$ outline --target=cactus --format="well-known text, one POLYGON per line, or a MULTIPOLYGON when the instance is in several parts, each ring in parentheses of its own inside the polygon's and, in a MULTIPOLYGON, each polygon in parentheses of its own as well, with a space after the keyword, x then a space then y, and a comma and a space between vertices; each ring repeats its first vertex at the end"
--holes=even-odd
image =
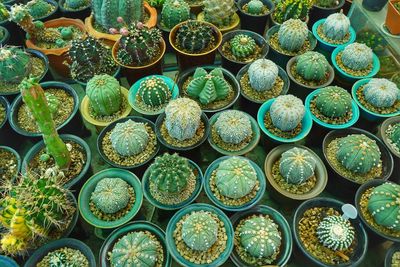
POLYGON ((230 43, 231 51, 234 56, 240 59, 245 58, 254 54, 257 45, 255 40, 250 36, 243 34, 237 34, 229 41, 230 43))
POLYGON ((322 25, 322 31, 325 36, 330 39, 336 41, 344 40, 347 34, 348 36, 349 32, 350 26, 350 21, 348 17, 341 12, 339 13, 335 13, 328 16, 325 21, 322 25))
POLYGON ((380 163, 381 152, 375 140, 373 140, 366 136, 362 134, 353 134, 339 139, 338 146, 338 150, 336 156, 337 160, 348 170, 354 173, 366 174, 370 171, 380 163))
POLYGON ((151 108, 161 107, 165 104, 170 100, 172 95, 170 90, 168 86, 164 81, 164 80, 156 76, 149 76, 140 83, 139 88, 137 93, 140 98, 145 105, 151 108))
POLYGON ((273 61, 266 59, 258 59, 251 64, 248 70, 249 80, 251 87, 255 90, 261 92, 269 90, 273 87, 275 83, 277 78, 278 78, 279 70, 277 66, 273 61))
POLYGON ((306 23, 298 19, 289 19, 283 23, 280 27, 278 31, 278 40, 280 47, 288 51, 292 52, 297 51, 301 49, 305 43, 308 37, 309 32, 306 23))
POLYGON ((5 29, 1 28, 0 29, 0 40, 2 43, 4 36, 5 38, 6 33, 5 29))
POLYGON ((9 16, 10 16, 8 11, 5 5, 0 1, 0 22, 2 22, 8 20, 9 16))
POLYGON ((372 78, 363 88, 363 94, 366 101, 375 107, 380 108, 385 108, 392 107, 396 101, 400 99, 400 90, 398 89, 396 84, 384 78, 372 78))
POLYGON ((396 123, 398 124, 393 125, 393 131, 390 133, 389 138, 392 143, 396 146, 399 151, 400 149, 400 123, 396 123))
POLYGON ((49 252, 36 264, 36 267, 67 267, 88 266, 89 264, 88 260, 86 257, 80 250, 67 247, 63 247, 49 252))
POLYGON ((299 19, 304 21, 307 17, 310 10, 313 4, 314 0, 282 0, 277 3, 276 6, 273 17, 275 21, 282 24, 283 23, 288 20, 293 19, 299 19))
POLYGON ((316 159, 308 150, 300 148, 295 147, 283 153, 282 154, 279 165, 280 174, 285 178, 287 183, 292 184, 300 184, 305 182, 314 175, 316 164, 316 159))
POLYGON ((264 5, 262 1, 258 0, 250 0, 247 4, 247 12, 250 14, 255 15, 259 15, 263 13, 263 11, 264 5))
POLYGON ((26 5, 32 17, 35 18, 35 19, 44 17, 50 13, 55 7, 54 7, 49 3, 44 0, 30 0, 26 5))
POLYGON ((208 0, 203 2, 204 6, 204 17, 206 21, 211 23, 219 27, 224 26, 230 25, 231 23, 232 16, 235 14, 236 10, 235 4, 234 0, 208 0))
POLYGON ((400 215, 400 206, 398 200, 400 197, 400 185, 393 183, 389 182, 385 182, 372 190, 370 197, 368 201, 368 210, 373 217, 375 222, 379 225, 392 229, 396 231, 400 231, 400 224, 398 218, 400 215))
POLYGON ((150 6, 155 8, 160 9, 162 8, 164 3, 165 3, 165 0, 149 0, 147 1, 150 6))
POLYGON ((65 0, 64 5, 67 9, 75 10, 79 10, 84 8, 90 5, 90 1, 88 0, 65 0))
POLYGON ((200 53, 205 49, 209 47, 214 37, 213 38, 214 33, 212 28, 210 26, 198 21, 191 20, 186 23, 180 26, 180 27, 177 31, 176 37, 176 41, 179 47, 183 50, 193 54, 200 53))
POLYGON ((101 116, 109 116, 115 113, 120 110, 122 104, 122 100, 121 87, 117 79, 111 76, 106 74, 102 75, 96 75, 88 81, 86 88, 86 94, 89 99, 90 105, 94 112, 95 113, 101 116))
POLYGON ((224 75, 221 68, 215 68, 209 73, 203 68, 199 67, 196 70, 191 81, 187 87, 187 94, 192 97, 198 99, 202 104, 206 105, 216 100, 220 100, 225 98, 228 94, 230 89, 230 84, 225 80, 224 75))
POLYGON ((272 122, 274 126, 282 131, 290 131, 296 128, 302 120, 304 116, 305 112, 305 108, 303 104, 302 100, 292 95, 283 95, 277 97, 271 105, 270 110, 270 114, 272 122))
POLYGON ((320 91, 315 98, 316 107, 323 115, 331 118, 335 118, 344 117, 347 113, 351 111, 352 107, 352 98, 350 94, 344 89, 340 87, 334 86, 329 86, 320 91))
POLYGON ((188 4, 183 0, 167 0, 164 4, 162 9, 161 16, 161 22, 166 28, 171 29, 176 25, 180 23, 189 19, 190 17, 190 8, 188 4))
POLYGON ((316 2, 316 6, 317 5, 320 7, 330 8, 335 7, 338 5, 339 5, 339 0, 317 0, 316 2))
POLYGON ((31 67, 30 55, 23 50, 16 47, 4 47, 0 49, 0 74, 2 82, 11 83, 19 83, 30 73, 32 66, 31 67))
POLYGON ((353 43, 348 45, 347 45, 342 52, 341 56, 341 60, 344 66, 352 70, 363 70, 368 68, 373 62, 373 54, 372 49, 365 45, 366 44, 357 43, 353 43))
POLYGON ((201 117, 202 112, 200 106, 194 101, 190 99, 186 98, 178 98, 169 102, 165 109, 165 124, 169 135, 172 137, 181 141, 195 137, 196 132, 200 125, 201 117))
POLYGON ((317 52, 309 51, 303 54, 298 56, 296 60, 296 71, 304 80, 311 81, 322 81, 326 79, 327 74, 329 71, 329 63, 326 59, 325 56, 317 52))
POLYGON ((94 205, 103 212, 109 214, 113 214, 123 209, 128 205, 130 198, 129 186, 128 183, 120 178, 104 178, 97 183, 95 188, 91 195, 91 201, 93 201, 94 205))
POLYGON ((318 226, 317 230, 317 234, 318 238, 323 245, 324 246, 331 249, 335 251, 341 251, 346 249, 350 247, 354 239, 355 233, 354 228, 349 221, 340 216, 332 215, 333 216, 328 216, 323 219, 318 226))
POLYGON ((252 191, 256 184, 258 180, 256 171, 248 160, 243 158, 237 157, 230 157, 220 163, 216 170, 215 182, 218 190, 221 195, 234 199, 238 199, 243 197, 247 195, 252 191))
POLYGON ((52 115, 56 114, 58 110, 61 103, 60 102, 58 98, 54 95, 48 92, 45 92, 45 97, 50 111, 52 115))
POLYGON ((216 131, 223 142, 233 144, 239 144, 245 140, 252 135, 252 127, 251 122, 247 114, 241 111, 233 110, 228 110, 221 113, 217 119, 214 125, 216 131))
POLYGON ((183 221, 182 228, 182 238, 186 245, 192 249, 196 251, 207 251, 216 241, 217 243, 218 224, 210 214, 204 211, 198 211, 192 213, 183 221))

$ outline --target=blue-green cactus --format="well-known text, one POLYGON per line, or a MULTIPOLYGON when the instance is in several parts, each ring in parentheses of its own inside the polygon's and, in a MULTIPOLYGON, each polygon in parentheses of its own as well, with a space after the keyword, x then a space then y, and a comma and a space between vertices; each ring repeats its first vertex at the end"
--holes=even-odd
POLYGON ((344 48, 344 49, 341 55, 341 60, 344 66, 352 70, 363 70, 368 68, 373 62, 373 54, 372 49, 367 46, 367 45, 359 43, 353 43, 348 45, 344 48))
POLYGON ((318 238, 322 244, 326 247, 336 251, 344 250, 350 247, 354 239, 355 233, 354 228, 349 221, 340 216, 332 215, 334 216, 328 216, 323 219, 318 226, 317 230, 317 234, 318 238))
POLYGON ((44 17, 50 13, 55 7, 51 4, 47 2, 44 0, 32 0, 28 2, 26 6, 27 6, 28 10, 32 17, 36 19, 39 18, 44 17))
POLYGON ((236 10, 235 1, 233 0, 208 0, 203 2, 204 8, 204 17, 206 21, 211 23, 217 26, 218 27, 226 26, 231 24, 232 16, 235 14, 236 10))
POLYGON ((288 51, 293 52, 297 51, 301 49, 305 43, 308 37, 309 31, 307 27, 307 24, 299 19, 289 19, 282 24, 279 29, 278 34, 278 40, 280 47, 288 51))
POLYGON ((334 86, 326 87, 317 94, 315 98, 316 108, 325 116, 332 118, 344 117, 352 108, 352 98, 350 94, 344 89, 340 87, 334 86))
POLYGON ((400 123, 398 123, 391 126, 393 127, 393 131, 390 133, 389 138, 394 145, 395 145, 398 150, 400 150, 400 123))
POLYGON ((0 72, 1 80, 7 83, 19 83, 27 76, 31 69, 30 57, 28 53, 23 50, 16 47, 4 47, 0 49, 0 72))
POLYGON ((237 34, 229 41, 231 49, 232 54, 238 59, 245 58, 254 54, 256 50, 256 45, 257 47, 256 41, 251 36, 244 34, 237 34))
POLYGON ((309 179, 310 177, 314 176, 315 169, 316 165, 316 159, 308 150, 296 147, 295 147, 283 153, 282 154, 279 165, 280 174, 285 178, 288 183, 293 184, 299 184, 303 183, 309 179))
POLYGON ((137 93, 143 103, 147 106, 151 108, 155 108, 160 107, 164 105, 171 99, 172 95, 170 89, 166 83, 163 79, 156 76, 148 76, 140 83, 138 92, 137 93))
POLYGON ((176 25, 180 23, 189 19, 190 17, 190 8, 188 4, 183 0, 167 0, 164 4, 162 9, 161 16, 161 22, 166 28, 171 29, 176 25))
POLYGON ((340 41, 344 39, 349 33, 350 25, 350 21, 348 17, 341 12, 339 13, 335 13, 328 16, 325 21, 322 25, 322 31, 325 36, 326 37, 332 40, 336 41, 340 41))
POLYGON ((274 1, 276 7, 274 11, 273 16, 274 20, 279 23, 283 23, 288 20, 291 19, 300 19, 304 21, 305 21, 308 15, 309 11, 312 7, 314 1, 306 0, 282 0, 278 1, 274 1))
POLYGON ((250 84, 253 89, 260 92, 266 91, 272 89, 278 77, 279 71, 278 67, 273 61, 266 59, 259 59, 250 64, 248 71, 249 79, 250 84))
POLYGON ((400 90, 398 89, 396 84, 384 78, 373 78, 364 86, 363 93, 365 100, 372 105, 379 108, 387 108, 393 106, 396 101, 400 98, 400 90))
POLYGON ((250 0, 247 4, 247 12, 250 14, 255 15, 259 15, 263 13, 263 11, 264 5, 262 1, 258 0, 250 0))
POLYGON ((233 144, 238 144, 242 142, 252 135, 252 129, 251 122, 247 114, 241 111, 233 110, 228 110, 221 113, 217 119, 214 125, 216 131, 223 142, 233 144))
POLYGON ((127 182, 119 178, 104 178, 98 182, 91 196, 91 201, 93 201, 94 205, 103 212, 109 214, 113 214, 123 209, 128 205, 130 198, 129 186, 127 182))
POLYGON ((304 80, 311 81, 320 81, 325 80, 329 71, 330 67, 329 63, 325 57, 325 56, 317 52, 312 51, 308 51, 301 55, 297 56, 296 61, 296 71, 304 80))
POLYGON ((274 126, 282 131, 290 131, 296 128, 302 120, 304 116, 305 112, 305 108, 303 104, 302 100, 292 95, 283 95, 277 97, 271 105, 270 110, 270 114, 272 122, 274 126))
POLYGON ((64 5, 67 9, 78 10, 86 7, 90 5, 90 1, 88 0, 65 0, 64 5))

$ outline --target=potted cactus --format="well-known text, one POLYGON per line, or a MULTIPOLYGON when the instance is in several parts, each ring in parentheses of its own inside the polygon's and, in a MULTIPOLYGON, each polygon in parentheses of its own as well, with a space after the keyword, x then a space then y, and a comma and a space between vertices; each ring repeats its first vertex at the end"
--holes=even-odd
POLYGON ((222 265, 229 257, 233 248, 233 244, 234 234, 232 225, 229 219, 222 211, 217 208, 207 204, 192 204, 183 209, 179 210, 171 219, 168 224, 166 231, 166 241, 168 250, 177 263, 184 266, 205 266, 214 267, 222 265))
POLYGON ((147 2, 151 7, 156 8, 158 13, 161 12, 163 5, 165 2, 165 0, 148 0, 147 2))
POLYGON ((83 21, 88 17, 91 15, 91 1, 89 0, 58 0, 58 1, 60 12, 63 17, 72 18, 77 18, 83 21))
POLYGON ((181 209, 192 203, 197 198, 201 191, 203 184, 203 176, 200 167, 193 161, 175 154, 170 154, 166 153, 161 156, 158 156, 154 161, 147 169, 142 178, 143 183, 142 183, 144 195, 149 202, 154 206, 160 209, 167 210, 176 210, 181 209))
POLYGON ((0 26, 0 45, 3 47, 7 45, 10 38, 10 35, 8 30, 7 29, 7 28, 0 26))
POLYGON ((3 125, 4 127, 6 123, 8 118, 9 109, 10 105, 8 101, 5 97, 1 96, 0 97, 0 132, 2 128, 3 130, 3 125))
POLYGON ((291 143, 299 141, 305 138, 311 130, 312 126, 312 120, 311 115, 308 110, 305 109, 302 100, 292 95, 283 95, 269 100, 262 105, 259 110, 257 116, 258 125, 264 133, 266 135, 274 142, 283 143, 291 143))
POLYGON ((257 33, 263 35, 267 24, 271 15, 275 8, 275 3, 271 0, 239 0, 236 4, 238 9, 241 22, 241 29, 249 30, 257 33))
MULTIPOLYGON (((191 13, 197 15, 201 12, 203 8, 203 4, 204 0, 184 0, 189 4, 191 13)), ((159 0, 149 0, 152 1, 161 1, 159 0)))
POLYGON ((286 21, 290 19, 299 19, 308 24, 309 16, 309 12, 312 7, 314 0, 282 0, 277 3, 274 11, 271 16, 272 21, 274 25, 281 25, 286 21))
POLYGON ((309 16, 309 25, 313 25, 316 21, 326 18, 331 15, 340 11, 340 13, 346 1, 344 0, 314 0, 312 8, 310 9, 309 16))
POLYGON ((59 5, 58 7, 58 2, 53 0, 30 0, 30 1, 26 3, 26 6, 30 15, 31 15, 34 20, 46 21, 51 19, 55 19, 57 17, 56 14, 57 10, 58 12, 59 5))
MULTIPOLYGON (((387 118, 378 128, 377 136, 382 140, 393 156, 394 160, 394 166, 398 166, 397 167, 394 171, 394 173, 398 173, 398 167, 400 165, 400 115, 395 117, 387 118)), ((399 181, 395 176, 395 181, 397 182, 399 181)))
POLYGON ((291 57, 302 54, 308 51, 314 50, 315 46, 316 48, 317 41, 313 35, 308 29, 306 23, 298 19, 289 19, 281 25, 276 25, 270 28, 267 32, 265 38, 270 47, 270 51, 267 57, 270 59, 281 67, 286 68, 287 63, 291 57))
POLYGON ((239 27, 240 19, 236 11, 235 0, 208 0, 203 2, 203 11, 198 14, 197 20, 201 21, 205 21, 215 25, 220 31, 224 34, 235 29, 239 27))
POLYGON ((2 171, 0 174, 0 180, 3 181, 8 182, 15 181, 15 180, 20 172, 21 166, 21 158, 17 151, 10 147, 4 146, 0 146, 0 168, 2 171))

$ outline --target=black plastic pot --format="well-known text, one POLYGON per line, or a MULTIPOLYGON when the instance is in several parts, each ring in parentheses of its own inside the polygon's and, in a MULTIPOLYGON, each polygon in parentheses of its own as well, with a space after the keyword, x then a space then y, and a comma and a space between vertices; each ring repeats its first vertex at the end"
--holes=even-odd
MULTIPOLYGON (((338 0, 339 4, 335 7, 321 7, 315 4, 314 4, 309 13, 309 21, 308 25, 312 25, 317 21, 321 19, 325 18, 334 13, 336 13, 340 11, 345 3, 345 0, 338 0)), ((372 0, 375 1, 377 0, 372 0)))
POLYGON ((39 20, 43 22, 53 19, 55 19, 59 17, 58 15, 58 11, 59 7, 58 2, 54 0, 44 0, 48 3, 55 7, 55 8, 50 14, 37 18, 33 19, 35 20, 39 20))
POLYGON ((5 46, 7 45, 10 38, 10 36, 9 32, 5 27, 1 26, 0 27, 0 32, 4 33, 3 34, 3 38, 0 39, 0 46, 5 46))
POLYGON ((84 22, 85 18, 90 16, 91 12, 91 5, 89 1, 89 5, 78 10, 69 10, 64 7, 65 0, 58 0, 59 9, 62 17, 78 19, 80 19, 84 22))
POLYGON ((377 12, 381 10, 387 4, 388 0, 363 0, 362 5, 364 8, 370 11, 377 12))
POLYGON ((386 254, 384 261, 384 267, 392 267, 392 260, 393 254, 400 251, 400 244, 398 244, 394 243, 389 249, 386 254))
POLYGON ((245 30, 249 30, 257 33, 261 35, 263 35, 266 27, 268 23, 270 15, 274 10, 275 9, 275 5, 273 1, 269 0, 260 0, 262 1, 264 5, 268 7, 269 11, 267 14, 259 15, 253 15, 245 12, 242 8, 245 4, 246 4, 251 1, 249 0, 240 0, 236 3, 239 13, 239 15, 241 23, 241 29, 245 30))

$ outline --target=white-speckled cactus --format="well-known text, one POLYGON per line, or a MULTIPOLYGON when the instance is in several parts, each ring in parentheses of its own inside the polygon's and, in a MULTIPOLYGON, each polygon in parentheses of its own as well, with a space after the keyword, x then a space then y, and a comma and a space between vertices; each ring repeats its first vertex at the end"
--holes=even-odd
POLYGON ((146 130, 145 124, 136 122, 130 119, 126 121, 121 123, 117 123, 110 135, 111 144, 113 148, 119 155, 124 156, 130 156, 137 155, 143 151, 144 151, 149 141, 149 135, 146 130))
POLYGON ((279 29, 278 34, 278 39, 280 47, 284 49, 292 52, 300 50, 303 46, 308 37, 309 32, 307 26, 307 24, 299 19, 289 19, 282 24, 279 29))
POLYGON ((349 32, 350 26, 350 21, 348 17, 341 12, 339 13, 335 13, 328 16, 325 21, 322 25, 322 31, 324 35, 328 38, 332 40, 339 41, 344 39, 349 32))
POLYGON ((354 239, 355 233, 354 228, 348 220, 340 216, 332 215, 334 216, 328 216, 323 219, 320 223, 317 229, 317 234, 318 238, 322 244, 326 247, 336 251, 344 250, 350 247, 354 239))
POLYGON ((283 153, 281 157, 279 167, 281 175, 285 178, 288 183, 293 184, 300 184, 306 181, 313 176, 316 164, 316 159, 308 150, 296 147, 295 147, 283 153))
POLYGON ((360 43, 353 43, 348 45, 344 48, 344 49, 341 56, 341 60, 344 66, 352 70, 363 70, 368 68, 373 62, 373 54, 372 49, 367 46, 367 45, 360 43))
POLYGON ((202 211, 197 211, 189 215, 184 221, 182 227, 182 238, 186 245, 192 249, 198 251, 207 251, 217 240, 218 229, 218 225, 212 216, 208 212, 202 211))
POLYGON ((103 212, 108 214, 112 214, 117 212, 126 207, 130 199, 130 196, 128 183, 120 178, 104 178, 97 183, 94 191, 92 192, 91 199, 97 208, 103 212))
POLYGON ((321 81, 325 79, 327 74, 329 71, 329 63, 325 57, 325 56, 320 53, 312 51, 309 51, 301 55, 297 56, 296 61, 296 71, 304 80, 311 81, 321 81))
POLYGON ((349 92, 342 88, 337 86, 329 86, 324 88, 316 95, 315 100, 315 104, 317 109, 325 116, 332 118, 344 117, 352 108, 352 98, 349 92))
POLYGON ((302 120, 304 116, 305 112, 305 108, 303 104, 302 100, 292 95, 283 95, 277 97, 272 104, 270 108, 270 114, 272 122, 274 126, 282 131, 290 131, 296 128, 302 120))
POLYGON ((248 72, 250 84, 253 89, 260 92, 270 90, 275 83, 279 73, 279 70, 277 66, 273 61, 266 59, 258 59, 252 63, 249 67, 248 72))
POLYGON ((379 108, 385 108, 393 106, 396 100, 400 99, 400 90, 398 89, 396 84, 384 78, 372 78, 364 87, 363 94, 366 101, 372 105, 379 108))
POLYGON ((221 113, 215 122, 214 126, 217 132, 220 137, 225 143, 238 144, 240 143, 250 136, 251 136, 252 132, 251 122, 247 114, 241 111, 233 110, 229 110, 221 113))

